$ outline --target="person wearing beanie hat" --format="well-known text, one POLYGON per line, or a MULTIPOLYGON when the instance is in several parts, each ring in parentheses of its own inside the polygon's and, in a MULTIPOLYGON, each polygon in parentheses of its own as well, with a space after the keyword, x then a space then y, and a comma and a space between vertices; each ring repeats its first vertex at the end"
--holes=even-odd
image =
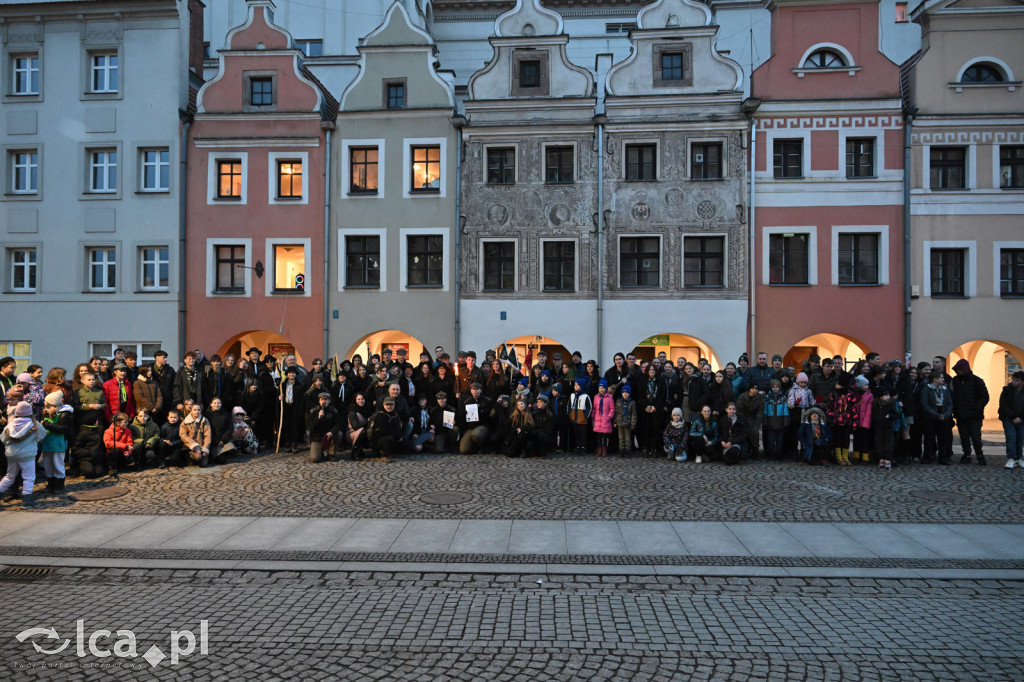
POLYGON ((982 448, 981 428, 984 417, 984 409, 990 398, 987 387, 983 379, 973 373, 967 360, 962 358, 953 365, 954 376, 950 385, 953 407, 953 414, 958 430, 962 451, 961 464, 971 463, 972 455, 972 445, 978 464, 986 464, 982 448))
POLYGON ((65 478, 65 453, 74 435, 74 409, 63 403, 63 392, 59 390, 46 395, 42 423, 47 432, 46 438, 42 442, 41 448, 44 471, 47 479, 47 493, 63 493, 65 478))
POLYGON ((569 396, 567 406, 569 421, 571 425, 574 444, 574 449, 577 454, 584 454, 586 450, 586 443, 589 420, 593 406, 592 401, 586 390, 588 383, 586 377, 576 377, 573 383, 573 393, 569 396))
POLYGON ((34 417, 39 421, 42 418, 43 406, 46 393, 41 383, 34 379, 31 373, 25 372, 17 376, 16 384, 22 386, 24 396, 23 399, 31 405, 34 417))
POLYGON ((610 437, 613 430, 613 422, 615 414, 615 400, 608 392, 608 380, 602 377, 598 382, 597 393, 592 399, 593 403, 593 428, 597 441, 597 456, 606 456, 610 437))
POLYGON ((946 383, 944 370, 940 367, 932 369, 929 382, 921 388, 919 403, 920 410, 918 414, 921 421, 921 430, 923 438, 923 448, 922 463, 936 462, 942 465, 951 465, 952 447, 952 433, 953 399, 946 383))
POLYGON ((796 384, 787 393, 787 403, 790 415, 790 425, 787 430, 784 446, 790 456, 795 456, 799 448, 798 432, 803 419, 803 411, 817 404, 813 394, 808 386, 809 379, 807 373, 799 372, 796 376, 796 384))
POLYGON ((781 382, 774 378, 770 380, 770 390, 764 397, 764 426, 763 430, 764 450, 766 458, 772 460, 781 459, 783 452, 784 436, 790 425, 790 413, 786 395, 781 390, 781 382))
POLYGON ((872 426, 871 418, 874 400, 874 395, 870 389, 870 382, 867 377, 860 375, 854 379, 853 393, 857 401, 856 405, 858 414, 854 424, 853 439, 853 446, 850 457, 855 461, 859 460, 865 464, 870 463, 873 449, 872 426))
POLYGON ((253 455, 258 454, 259 444, 252 429, 252 426, 246 411, 242 406, 235 406, 232 410, 232 432, 231 439, 237 451, 247 455, 253 455))
POLYGON ((683 462, 687 459, 688 426, 683 421, 683 414, 681 408, 677 407, 672 409, 670 421, 666 426, 663 433, 664 450, 668 459, 683 462))
POLYGON ((14 484, 20 472, 22 479, 22 508, 35 507, 33 492, 36 474, 35 461, 38 450, 38 445, 47 435, 46 429, 34 418, 32 407, 28 402, 21 401, 14 408, 14 415, 0 434, 0 438, 6 450, 7 472, 0 482, 0 496, 14 484))
POLYGON ((633 447, 633 431, 636 427, 638 419, 637 404, 631 397, 632 389, 630 382, 625 382, 620 385, 620 397, 615 402, 615 411, 614 424, 617 430, 618 438, 618 449, 620 457, 630 457, 633 447))
MULTIPOLYGON (((329 460, 331 451, 337 436, 335 429, 339 419, 338 409, 331 405, 331 397, 328 392, 323 391, 318 394, 318 405, 309 409, 306 416, 306 425, 309 431, 310 451, 309 462, 314 463, 329 460)), ((384 400, 394 400, 389 397, 384 400)))
POLYGON ((1004 386, 1000 394, 998 406, 998 416, 1002 423, 1005 436, 1007 461, 1005 467, 1009 469, 1016 468, 1024 468, 1024 411, 1024 371, 1016 371, 1012 374, 1010 383, 1004 386))

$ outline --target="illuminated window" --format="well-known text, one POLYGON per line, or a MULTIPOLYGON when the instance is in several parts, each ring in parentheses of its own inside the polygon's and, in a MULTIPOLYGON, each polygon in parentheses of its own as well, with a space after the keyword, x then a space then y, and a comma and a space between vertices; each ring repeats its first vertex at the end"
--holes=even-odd
POLYGON ((223 160, 217 162, 217 199, 240 199, 242 190, 242 162, 239 160, 223 160))
POLYGON ((411 191, 416 192, 429 192, 436 193, 440 192, 441 154, 440 145, 412 146, 411 191))
POLYGON ((357 147, 350 149, 350 192, 354 194, 376 194, 378 190, 378 147, 357 147))
POLYGON ((301 199, 303 195, 303 171, 301 161, 293 160, 283 160, 277 162, 277 198, 282 199, 301 199))
POLYGON ((304 291, 306 286, 305 259, 305 249, 303 245, 289 244, 283 245, 279 244, 274 246, 274 292, 291 291, 304 291))

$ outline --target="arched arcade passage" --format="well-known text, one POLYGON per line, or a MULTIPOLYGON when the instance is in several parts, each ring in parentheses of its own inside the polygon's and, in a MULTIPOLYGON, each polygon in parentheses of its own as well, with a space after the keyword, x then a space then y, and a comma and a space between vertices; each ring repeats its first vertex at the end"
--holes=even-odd
MULTIPOLYGON (((509 353, 515 352, 517 360, 521 364, 525 361, 528 353, 532 363, 540 351, 544 351, 550 361, 554 352, 561 352, 565 361, 569 363, 573 351, 559 341, 542 335, 522 335, 505 340, 504 343, 509 353)), ((500 343, 495 346, 496 351, 500 356, 502 344, 500 343)), ((473 349, 479 354, 487 349, 473 349)), ((589 358, 583 358, 584 362, 589 358)))
POLYGON ((1013 372, 1021 370, 1024 359, 1024 348, 996 340, 973 340, 965 343, 952 350, 948 355, 947 370, 950 374, 954 373, 952 367, 961 359, 967 359, 974 373, 985 381, 990 397, 989 402, 985 409, 985 419, 997 420, 998 399, 1003 386, 1007 384, 1013 372))
POLYGON ((681 333, 664 333, 653 335, 641 341, 630 351, 637 356, 638 361, 651 360, 664 351, 667 358, 678 364, 680 358, 697 366, 700 359, 706 359, 716 371, 722 368, 724 364, 712 347, 707 343, 696 337, 681 333))
POLYGON ((408 354, 408 361, 414 365, 419 364, 419 356, 425 349, 433 356, 433 348, 426 348, 425 344, 415 337, 401 330, 390 329, 376 331, 366 335, 348 349, 344 356, 339 356, 339 360, 350 359, 356 354, 360 354, 365 362, 372 354, 380 354, 384 349, 389 348, 395 351, 400 348, 406 349, 408 354))
MULTIPOLYGON (((296 355, 297 361, 300 366, 305 366, 304 358, 298 351, 290 340, 279 334, 265 330, 251 330, 236 335, 222 343, 217 352, 222 356, 231 353, 241 359, 252 346, 259 349, 264 357, 269 353, 281 360, 287 355, 292 354, 296 355)), ((308 358, 311 362, 314 358, 308 358)))
MULTIPOLYGON (((795 343, 783 356, 783 365, 795 367, 799 369, 804 361, 808 359, 810 355, 816 353, 822 358, 831 357, 838 355, 844 357, 844 367, 837 367, 838 370, 849 369, 859 360, 863 358, 871 349, 865 344, 849 336, 831 333, 820 333, 805 338, 795 343)), ((772 353, 768 352, 770 358, 772 353)))

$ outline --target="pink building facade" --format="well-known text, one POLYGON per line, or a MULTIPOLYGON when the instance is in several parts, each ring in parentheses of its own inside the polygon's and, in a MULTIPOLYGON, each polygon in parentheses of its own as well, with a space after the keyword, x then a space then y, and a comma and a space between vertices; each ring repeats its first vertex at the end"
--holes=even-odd
POLYGON ((249 0, 247 21, 230 32, 219 58, 219 72, 202 87, 188 138, 187 256, 186 263, 186 348, 201 348, 208 354, 245 353, 251 345, 280 357, 292 351, 308 365, 324 348, 325 247, 325 173, 338 103, 305 67, 289 33, 273 23, 273 3, 268 0, 249 0))
POLYGON ((847 2, 779 0, 772 5, 772 57, 752 73, 752 98, 761 102, 754 116, 754 245, 754 349, 784 355, 786 364, 797 364, 813 352, 856 359, 873 350, 887 359, 904 357, 903 205, 903 125, 899 88, 899 67, 879 50, 880 21, 893 21, 879 16, 879 1, 847 2))

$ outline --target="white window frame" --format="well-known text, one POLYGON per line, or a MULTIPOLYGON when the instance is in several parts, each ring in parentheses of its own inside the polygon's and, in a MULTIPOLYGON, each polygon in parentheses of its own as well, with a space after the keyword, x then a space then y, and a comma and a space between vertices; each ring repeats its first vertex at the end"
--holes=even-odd
POLYGON ((1005 249, 1024 249, 1024 241, 995 241, 993 245, 993 296, 996 298, 1002 298, 1001 291, 1001 251, 1005 249))
POLYGON ((688 288, 692 291, 698 291, 714 289, 715 290, 726 289, 729 285, 729 235, 725 232, 701 232, 699 233, 687 233, 683 234, 680 244, 680 288, 686 290, 685 277, 686 272, 685 265, 686 252, 685 248, 687 239, 707 237, 721 237, 723 240, 723 285, 695 285, 688 288))
MULTIPOLYGON (((782 129, 766 131, 766 171, 758 173, 758 177, 772 182, 791 183, 804 181, 811 177, 825 175, 834 171, 811 171, 811 130, 796 130, 782 129), (783 140, 802 140, 801 169, 802 173, 800 177, 790 178, 785 177, 775 178, 774 173, 774 143, 776 139, 783 140)), ((843 165, 843 174, 845 177, 845 161, 843 165)))
MULTIPOLYGON (((923 241, 923 256, 922 267, 923 285, 922 296, 931 298, 930 253, 932 249, 964 249, 967 253, 964 265, 967 271, 964 280, 964 298, 973 298, 977 296, 977 241, 923 241)), ((941 301, 947 297, 939 297, 941 301)), ((998 277, 998 269, 995 276, 998 277)))
POLYGON ((1012 86, 1017 85, 1012 68, 1004 61, 998 58, 990 56, 977 56, 971 58, 961 66, 957 73, 956 79, 951 85, 960 85, 991 87, 1005 87, 1010 86, 1010 91, 1014 91, 1012 86), (1002 71, 1002 75, 1005 80, 998 83, 968 83, 966 84, 962 82, 963 76, 967 69, 979 63, 988 63, 998 66, 1002 71))
POLYGON ((155 357, 151 355, 143 355, 143 346, 157 346, 159 349, 162 343, 157 341, 143 342, 133 342, 89 341, 89 356, 99 355, 101 357, 112 358, 114 350, 120 348, 126 351, 134 351, 138 357, 138 366, 155 363, 155 357), (98 346, 107 346, 110 345, 110 354, 105 354, 98 351, 98 346))
POLYGON ((387 291, 387 241, 388 237, 387 228, 339 228, 337 232, 338 264, 338 283, 337 287, 339 292, 355 292, 359 291, 382 292, 387 291), (346 288, 347 274, 347 260, 346 237, 364 237, 366 236, 378 236, 380 246, 380 283, 378 288, 354 287, 346 288))
POLYGON ((771 226, 762 228, 762 284, 766 286, 816 286, 818 282, 817 226, 771 226), (770 283, 770 236, 776 234, 788 235, 799 233, 808 233, 808 284, 800 284, 770 283))
POLYGON ((665 267, 665 240, 663 234, 655 233, 627 233, 618 235, 616 246, 615 281, 617 289, 621 291, 648 291, 656 289, 664 290, 667 286, 667 273, 665 267), (659 243, 658 248, 658 285, 653 287, 645 286, 623 286, 621 278, 621 264, 622 258, 621 241, 625 238, 649 238, 656 237, 659 243))
POLYGON ((498 187, 503 186, 513 186, 518 185, 520 181, 519 177, 520 157, 519 143, 513 141, 501 143, 497 142, 487 143, 482 146, 482 175, 480 182, 485 185, 498 187), (490 149, 509 149, 513 149, 514 157, 514 177, 512 183, 488 183, 488 165, 489 167, 488 154, 490 149))
POLYGON ((31 246, 13 246, 8 249, 8 257, 10 270, 9 291, 16 293, 34 293, 38 291, 39 281, 39 251, 37 247, 31 246), (17 276, 19 269, 24 270, 23 274, 25 285, 17 286, 17 276), (32 255, 31 260, 18 258, 19 253, 32 255), (30 273, 35 276, 35 286, 28 286, 27 282, 31 281, 30 273))
MULTIPOLYGON (((579 238, 569 237, 543 237, 539 239, 539 266, 540 271, 539 276, 538 289, 542 294, 551 295, 566 294, 580 291, 580 271, 581 247, 579 238), (547 242, 563 243, 561 242, 572 242, 574 245, 574 281, 573 279, 574 287, 572 290, 546 290, 544 286, 545 276, 545 266, 544 247, 547 242)), ((551 145, 554 146, 568 146, 566 145, 551 145)))
POLYGON ((792 70, 799 78, 803 78, 806 74, 830 73, 846 71, 849 76, 854 76, 862 67, 857 65, 851 52, 839 44, 827 42, 814 44, 804 52, 795 66, 792 70), (804 67, 805 62, 812 54, 822 50, 828 50, 838 54, 845 60, 845 65, 841 67, 825 68, 804 67))
POLYGON ((520 257, 519 238, 513 237, 496 237, 492 238, 481 238, 479 241, 479 260, 478 273, 479 291, 492 294, 509 294, 519 292, 521 288, 519 263, 520 257), (489 243, 499 243, 502 242, 514 243, 514 286, 511 291, 503 290, 485 290, 484 286, 485 268, 484 257, 485 245, 489 243))
POLYGON ((890 252, 889 239, 890 225, 833 225, 831 232, 831 285, 847 287, 888 285, 890 281, 889 272, 890 252), (878 281, 873 284, 839 284, 839 240, 840 234, 878 234, 878 281))
MULTIPOLYGON (((939 144, 923 146, 922 169, 922 184, 925 190, 945 194, 970 191, 977 188, 977 145, 972 143, 965 144, 939 144), (965 187, 960 189, 935 189, 931 188, 930 167, 930 151, 932 146, 941 147, 966 147, 967 152, 965 156, 965 187)), ((998 173, 995 177, 998 183, 998 173)))
POLYGON ((309 201, 309 152, 269 152, 268 157, 268 203, 272 205, 307 205, 309 201), (277 192, 279 162, 300 161, 302 168, 302 193, 300 197, 290 198, 279 198, 277 192))
POLYGON ((170 191, 171 175, 171 152, 169 147, 150 146, 152 147, 140 147, 138 152, 139 168, 139 191, 145 193, 166 193, 170 191), (146 169, 153 169, 156 182, 156 186, 146 186, 146 169), (165 166, 167 170, 167 186, 160 186, 160 172, 165 166), (147 161, 147 155, 151 153, 158 154, 157 160, 153 162, 147 161), (166 163, 160 160, 159 154, 167 154, 167 159, 166 163))
POLYGON ((690 181, 699 182, 711 182, 723 180, 727 178, 729 173, 729 154, 728 137, 724 136, 721 137, 710 136, 706 137, 698 137, 686 140, 686 150, 684 176, 690 181), (692 148, 694 144, 717 144, 721 144, 721 157, 720 162, 721 170, 721 174, 718 178, 698 179, 691 178, 691 168, 692 148))
POLYGON ((42 59, 39 52, 25 51, 19 51, 10 53, 9 58, 10 78, 11 76, 9 95, 17 97, 38 97, 42 90, 42 59), (19 73, 25 74, 28 88, 24 90, 17 90, 19 73), (24 69, 18 69, 18 61, 22 59, 29 59, 28 67, 24 69), (37 84, 35 90, 32 89, 32 74, 37 74, 37 84), (34 67, 30 61, 34 59, 36 63, 34 67))
POLYGON ((139 291, 146 292, 164 292, 169 291, 171 276, 171 270, 170 266, 171 256, 171 249, 169 244, 151 244, 149 245, 143 245, 138 247, 138 283, 139 291), (159 269, 162 263, 167 265, 167 278, 166 283, 149 286, 145 286, 145 275, 147 266, 151 266, 156 268, 156 278, 159 283, 159 269), (146 258, 146 252, 151 250, 156 252, 156 260, 150 260, 146 258), (159 250, 164 249, 168 252, 166 260, 160 259, 159 250))
POLYGON ((114 244, 91 244, 86 247, 86 282, 88 291, 94 293, 110 293, 118 291, 118 247, 114 244), (103 284, 94 286, 93 277, 93 267, 98 265, 103 268, 103 284), (114 251, 113 260, 108 262, 105 256, 102 262, 98 262, 93 258, 96 254, 108 252, 114 251), (108 281, 109 266, 113 266, 113 284, 108 281))
POLYGON ((32 342, 28 341, 0 340, 0 355, 9 356, 16 360, 16 373, 24 371, 31 362, 31 348, 32 342), (16 353, 16 347, 20 345, 28 346, 29 355, 21 355, 16 353))
POLYGON ((225 152, 209 152, 208 157, 208 174, 207 205, 247 205, 248 166, 248 152, 229 153, 225 152), (218 162, 241 161, 241 189, 239 198, 218 198, 217 192, 218 186, 218 162))
POLYGON ((35 148, 9 150, 9 156, 11 171, 10 193, 18 195, 38 195, 40 174, 39 171, 39 150, 35 148), (19 172, 23 173, 27 182, 24 187, 18 185, 19 172), (26 164, 19 164, 19 156, 29 156, 26 164), (32 174, 35 170, 35 181, 32 183, 32 174))
POLYGON ((885 159, 884 130, 879 128, 865 128, 861 129, 851 128, 839 129, 838 167, 840 176, 845 179, 858 182, 876 180, 882 177, 886 169, 884 163, 885 159), (846 147, 848 138, 860 139, 865 138, 874 138, 873 175, 864 177, 847 177, 846 172, 846 147))
MULTIPOLYGON (((402 167, 403 183, 403 198, 422 199, 433 199, 446 197, 448 176, 449 172, 447 160, 448 149, 448 139, 444 137, 434 137, 432 138, 403 138, 403 163, 402 167), (413 146, 439 146, 440 152, 440 179, 438 192, 412 191, 412 150, 413 146)), ((378 176, 382 174, 380 166, 378 168, 378 176)))
POLYGON ((87 193, 92 194, 115 195, 120 192, 119 171, 118 166, 120 155, 120 149, 115 146, 108 147, 87 147, 87 193), (101 185, 96 185, 94 172, 98 169, 104 169, 103 176, 104 180, 101 185), (113 172, 114 186, 110 188, 110 176, 111 168, 113 172), (111 153, 114 157, 112 164, 110 158, 111 153), (99 159, 100 155, 104 155, 103 160, 99 159))
POLYGON ((663 178, 662 171, 662 163, 663 155, 660 140, 655 138, 623 138, 620 142, 619 147, 621 163, 621 180, 627 182, 657 182, 663 178), (655 149, 655 177, 651 180, 627 180, 627 157, 626 152, 627 146, 633 145, 654 145, 655 149))
POLYGON ((311 267, 311 238, 267 237, 265 244, 265 262, 266 271, 264 280, 265 286, 265 296, 270 297, 280 296, 311 297, 313 286, 311 267), (275 246, 302 246, 304 250, 304 288, 302 293, 296 293, 292 290, 279 290, 275 289, 276 271, 275 246))
MULTIPOLYGON (((400 291, 422 291, 433 292, 449 290, 450 268, 449 246, 450 242, 450 228, 434 228, 425 227, 421 228, 400 228, 399 237, 401 241, 400 256, 400 291), (441 286, 416 286, 410 287, 408 281, 408 236, 441 236, 443 261, 441 286)), ((383 264, 383 252, 382 254, 382 266, 383 264)), ((384 274, 382 269, 382 280, 384 274)))
POLYGON ((384 138, 365 139, 346 139, 342 141, 342 151, 341 162, 343 167, 341 187, 341 198, 358 200, 365 199, 380 199, 385 197, 385 180, 386 176, 385 169, 385 146, 386 142, 384 138), (376 193, 351 193, 351 149, 376 147, 378 156, 377 167, 378 188, 376 193))
POLYGON ((206 297, 211 298, 229 298, 242 297, 249 298, 252 294, 252 277, 250 272, 252 265, 252 238, 206 238, 206 297), (247 274, 243 277, 244 287, 244 292, 223 292, 217 290, 217 275, 216 250, 217 246, 244 246, 244 266, 247 274))
POLYGON ((102 50, 90 51, 88 55, 88 63, 89 79, 87 92, 91 94, 106 95, 119 94, 121 85, 120 60, 119 50, 102 50), (97 87, 97 78, 102 74, 103 87, 97 87), (116 82, 114 87, 110 88, 111 74, 116 82), (96 62, 101 59, 106 60, 102 65, 96 62), (110 63, 111 58, 117 61, 114 65, 110 63))

